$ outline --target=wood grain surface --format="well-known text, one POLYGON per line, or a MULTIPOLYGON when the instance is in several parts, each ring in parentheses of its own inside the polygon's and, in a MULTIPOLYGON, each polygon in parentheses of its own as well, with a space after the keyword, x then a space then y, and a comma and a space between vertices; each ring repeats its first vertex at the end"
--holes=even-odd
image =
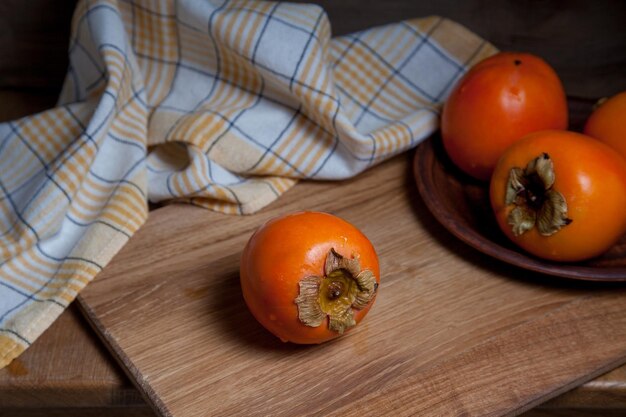
MULTIPOLYGON (((338 2, 316 1, 327 9, 333 26, 333 34, 341 34, 410 17, 432 14, 440 14, 458 21, 505 49, 527 50, 539 54, 553 64, 563 79, 569 94, 590 97, 610 94, 626 88, 626 78, 622 69, 626 61, 623 51, 626 44, 626 32, 623 22, 626 17, 626 3, 616 0, 601 0, 592 4, 583 0, 547 2, 531 0, 518 1, 481 0, 458 2, 453 0, 423 1, 392 0, 383 2, 372 0, 347 0, 338 2)), ((53 106, 67 65, 68 25, 75 1, 37 0, 3 0, 0 4, 0 87, 11 89, 0 94, 0 112, 5 120, 53 106)), ((29 374, 0 377, 0 397, 10 396, 10 390, 5 390, 17 379, 26 377, 39 382, 28 389, 34 391, 40 387, 72 380, 74 389, 95 379, 105 380, 115 366, 93 366, 91 355, 61 355, 56 351, 73 350, 74 337, 92 337, 81 321, 70 319, 62 321, 62 326, 54 327, 58 343, 37 342, 29 351, 37 361, 23 363, 29 374), (56 374, 56 370, 72 366, 82 370, 73 375, 66 373, 56 374), (55 358, 54 366, 46 364, 45 357, 55 358)), ((534 411, 532 416, 624 415, 626 392, 626 372, 624 366, 544 404, 551 409, 534 411)), ((57 410, 36 408, 47 407, 58 398, 54 391, 47 391, 51 396, 32 395, 27 405, 30 409, 1 409, 1 415, 32 416, 70 415, 67 408, 57 410)), ((88 416, 104 415, 121 416, 150 415, 140 408, 111 409, 106 415, 100 409, 84 408, 75 415, 88 416)), ((125 389, 129 385, 122 377, 116 389, 125 389)), ((51 337, 51 329, 43 338, 51 337)), ((445 230, 437 231, 445 237, 445 230)), ((489 264, 485 257, 483 265, 489 264)))
MULTIPOLYGON (((8 367, 0 371, 0 403, 3 417, 77 416, 84 417, 145 417, 155 415, 141 399, 139 394, 99 342, 75 308, 71 307, 60 319, 31 346, 28 351, 8 367)), ((620 367, 556 398, 525 414, 526 417, 551 416, 608 416, 608 412, 618 415, 626 415, 626 367, 620 367)), ((51 107, 57 97, 48 91, 26 92, 0 90, 0 121, 13 119, 51 107)), ((585 113, 587 106, 583 105, 581 110, 585 113)))
POLYGON ((417 195, 410 168, 411 154, 404 154, 350 181, 338 183, 302 183, 260 214, 244 217, 230 217, 187 206, 171 205, 152 213, 149 221, 82 294, 79 302, 88 318, 160 414, 180 416, 241 414, 246 415, 297 414, 344 415, 413 415, 427 411, 436 415, 496 415, 520 412, 621 364, 626 358, 626 287, 570 282, 523 271, 483 256, 445 232, 427 211, 417 195), (254 320, 243 302, 238 281, 238 261, 242 248, 254 229, 272 216, 300 209, 315 209, 335 213, 361 228, 377 248, 381 261, 382 284, 376 304, 364 322, 346 336, 324 345, 304 347, 281 343, 254 320))
POLYGON ((111 357, 94 333, 88 331, 83 317, 74 307, 70 307, 59 318, 27 351, 0 371, 0 415, 4 416, 7 410, 42 407, 54 408, 115 407, 131 407, 144 405, 144 401, 117 365, 111 362, 111 357))
MULTIPOLYGON (((17 360, 8 367, 0 371, 0 403, 3 417, 77 416, 84 417, 145 417, 154 415, 140 397, 139 393, 121 371, 76 309, 72 307, 17 360)), ((605 416, 626 414, 626 367, 620 367, 560 396, 523 415, 527 417, 554 416, 605 416)), ((53 105, 56 97, 48 92, 20 92, 0 90, 0 121, 13 119, 42 110, 53 105)), ((580 103, 582 112, 589 111, 584 103, 580 103)))
POLYGON ((585 409, 608 410, 606 409, 620 410, 626 416, 626 367, 622 366, 588 382, 582 386, 566 393, 544 404, 542 407, 552 409, 585 409))

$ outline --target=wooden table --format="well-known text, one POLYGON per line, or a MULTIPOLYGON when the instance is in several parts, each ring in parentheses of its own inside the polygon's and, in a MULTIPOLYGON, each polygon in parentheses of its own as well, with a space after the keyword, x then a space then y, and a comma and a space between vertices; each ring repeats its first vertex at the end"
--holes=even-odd
MULTIPOLYGON (((154 415, 138 393, 88 326, 78 309, 72 306, 21 356, 0 372, 0 415, 27 417, 43 416, 126 417, 148 417, 154 415)), ((561 416, 626 416, 626 366, 623 366, 556 398, 525 414, 526 417, 561 416)))
MULTIPOLYGON (((154 415, 139 393, 100 342, 78 310, 73 305, 20 357, 0 372, 0 415, 5 416, 114 416, 145 417, 154 415)), ((556 398, 534 410, 527 412, 527 416, 596 416, 626 415, 626 366, 623 366, 556 398)), ((54 94, 39 94, 2 90, 0 94, 0 120, 8 120, 40 110, 50 105, 54 100, 54 94)))
MULTIPOLYGON (((154 415, 133 386, 103 346, 75 306, 71 306, 25 353, 0 372, 0 416, 118 416, 145 417, 154 415)), ((626 366, 623 366, 556 398, 525 414, 527 417, 538 416, 615 416, 626 414, 626 366)))
MULTIPOLYGON (((25 417, 38 416, 111 416, 146 417, 154 415, 133 385, 113 359, 75 306, 71 306, 25 353, 0 372, 0 415, 25 417)), ((526 413, 526 417, 559 416, 626 416, 626 366, 622 366, 550 401, 526 413)), ((51 94, 0 90, 0 121, 13 119, 45 108, 53 103, 55 96, 51 94)))
MULTIPOLYGON (((465 24, 504 49, 524 49, 547 56, 563 77, 568 93, 584 97, 592 97, 626 89, 626 76, 612 68, 623 68, 626 58, 622 52, 626 41, 618 16, 623 16, 626 8, 621 2, 605 2, 600 11, 586 12, 584 1, 573 1, 557 13, 546 4, 525 10, 512 1, 494 3, 441 1, 437 2, 413 2, 397 0, 386 2, 361 2, 352 0, 333 4, 328 1, 320 1, 329 12, 336 35, 410 16, 442 14, 465 24), (581 46, 587 49, 584 55, 580 55, 581 46), (585 22, 583 29, 577 22, 585 22)), ((100 342, 76 308, 71 307, 60 318, 30 349, 5 369, 0 370, 0 416, 150 416, 154 415, 129 380, 100 342)), ((64 71, 68 21, 72 10, 72 2, 65 2, 62 8, 53 0, 41 0, 25 3, 9 0, 0 4, 0 22, 13 36, 0 36, 0 120, 9 120, 49 107, 54 103, 64 71)), ((595 379, 528 412, 526 416, 626 416, 626 365, 595 379)))

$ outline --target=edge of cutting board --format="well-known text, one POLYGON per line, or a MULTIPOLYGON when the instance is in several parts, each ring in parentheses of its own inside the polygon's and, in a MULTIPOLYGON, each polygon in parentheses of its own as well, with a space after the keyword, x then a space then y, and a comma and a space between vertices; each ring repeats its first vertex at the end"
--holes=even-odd
MULTIPOLYGON (((564 316, 578 321, 579 312, 588 310, 588 307, 596 307, 605 300, 596 301, 592 295, 581 299, 572 300, 540 317, 526 322, 440 362, 433 364, 423 371, 415 381, 409 381, 402 385, 403 396, 408 395, 414 390, 434 388, 447 381, 438 380, 438 376, 443 374, 446 369, 454 369, 458 372, 471 371, 475 364, 475 359, 496 349, 501 355, 492 361, 491 365, 506 367, 505 353, 516 353, 507 342, 513 334, 526 335, 530 339, 529 334, 541 332, 552 324, 556 325, 556 332, 551 333, 550 340, 572 337, 567 320, 559 322, 564 316)), ((173 416, 149 384, 145 382, 140 371, 94 314, 88 304, 79 298, 79 305, 86 318, 120 365, 153 409, 161 416, 173 416)), ((617 360, 601 361, 595 363, 587 362, 582 365, 588 369, 574 371, 575 366, 570 367, 567 372, 573 376, 569 383, 531 397, 520 407, 503 404, 500 410, 504 415, 517 415, 599 376, 608 371, 626 363, 626 345, 617 360)), ((463 402, 464 397, 472 394, 472 385, 467 385, 464 390, 456 389, 450 400, 463 402)), ((544 366, 539 363, 524 369, 524 372, 540 371, 544 366)), ((565 348, 576 349, 578 344, 570 338, 569 343, 563 343, 565 348)), ((559 356, 568 353, 561 350, 559 356)), ((609 328, 601 333, 610 332, 609 328)))

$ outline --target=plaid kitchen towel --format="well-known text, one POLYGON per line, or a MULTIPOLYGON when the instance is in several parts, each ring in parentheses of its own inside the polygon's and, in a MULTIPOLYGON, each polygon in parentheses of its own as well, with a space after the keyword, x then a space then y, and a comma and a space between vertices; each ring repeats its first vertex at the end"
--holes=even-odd
POLYGON ((437 129, 439 107, 454 83, 470 65, 495 52, 493 47, 459 25, 438 17, 411 20, 332 39, 328 18, 320 7, 279 2, 186 0, 84 0, 79 3, 72 22, 68 72, 58 105, 54 109, 0 125, 0 366, 4 366, 30 345, 57 317, 147 219, 147 201, 178 200, 226 213, 245 214, 259 210, 293 186, 298 179, 344 179, 414 146, 437 129))

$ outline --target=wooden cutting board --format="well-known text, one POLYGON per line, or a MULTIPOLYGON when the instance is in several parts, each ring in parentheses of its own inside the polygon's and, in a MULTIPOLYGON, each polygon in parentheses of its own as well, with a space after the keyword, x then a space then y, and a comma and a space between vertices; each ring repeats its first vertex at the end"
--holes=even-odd
POLYGON ((626 287, 562 280, 517 269, 485 256, 455 239, 434 220, 419 198, 411 172, 412 153, 403 154, 351 180, 338 183, 301 183, 259 214, 243 217, 221 215, 190 206, 172 205, 152 212, 147 223, 83 293, 78 301, 89 320, 160 416, 247 415, 492 415, 517 414, 626 361, 626 287), (304 347, 280 342, 256 322, 243 303, 238 276, 238 261, 244 245, 254 229, 273 216, 301 209, 323 210, 339 215, 359 227, 372 241, 380 256, 382 281, 376 303, 364 321, 348 335, 322 345, 304 347))

